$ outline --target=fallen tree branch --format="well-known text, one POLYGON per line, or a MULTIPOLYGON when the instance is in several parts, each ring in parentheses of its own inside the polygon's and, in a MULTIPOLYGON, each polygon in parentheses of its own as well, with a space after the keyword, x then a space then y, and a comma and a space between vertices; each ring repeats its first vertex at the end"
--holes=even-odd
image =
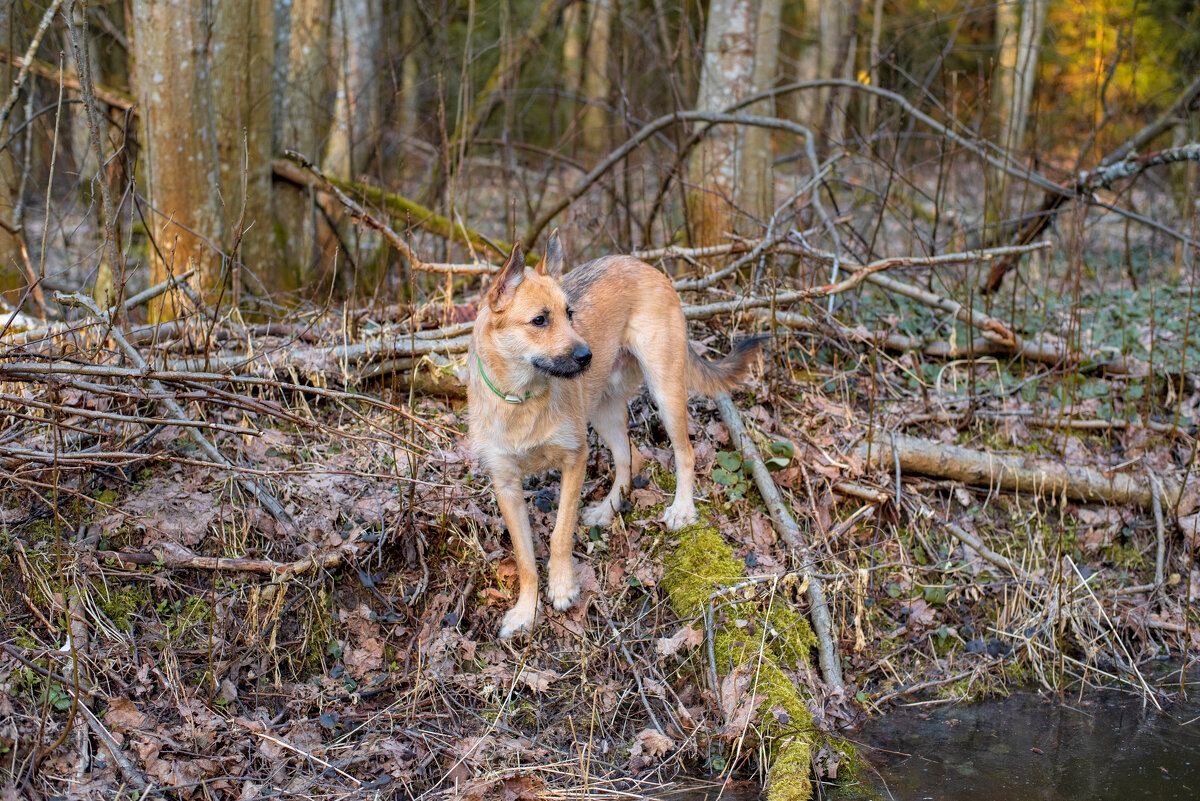
MULTIPOLYGON (((55 298, 58 303, 67 306, 84 308, 108 325, 109 335, 129 360, 141 373, 153 392, 161 396, 155 400, 164 406, 173 418, 187 418, 186 412, 166 391, 157 379, 144 376, 150 367, 134 347, 125 339, 121 330, 114 323, 108 311, 101 311, 92 299, 81 294, 64 295, 60 293, 55 298)), ((251 478, 237 478, 238 482, 279 522, 294 530, 295 524, 276 498, 251 478)), ((233 466, 209 441, 197 427, 187 427, 186 431, 202 452, 213 462, 229 467, 233 466)))
POLYGON ((184 546, 171 542, 156 544, 149 552, 95 551, 96 560, 109 561, 125 566, 144 566, 159 565, 168 569, 188 569, 259 573, 268 574, 282 578, 300 576, 318 569, 329 570, 341 564, 343 557, 340 551, 326 551, 308 556, 293 562, 278 562, 264 559, 213 557, 199 555, 184 546))
MULTIPOLYGON (((455 223, 416 202, 397 194, 386 192, 380 188, 327 176, 301 154, 291 151, 285 151, 286 158, 275 158, 272 163, 274 174, 278 177, 300 186, 310 187, 332 196, 350 212, 351 216, 380 233, 409 260, 415 269, 433 272, 451 273, 460 272, 463 265, 441 265, 424 262, 412 250, 404 239, 389 226, 372 215, 346 194, 353 195, 398 217, 411 219, 413 224, 447 240, 459 242, 493 252, 505 258, 511 248, 507 243, 497 242, 459 223, 455 223)), ((491 269, 479 269, 478 272, 491 272, 491 269)))
MULTIPOLYGON (((1124 473, 1105 473, 1090 467, 1070 465, 1026 456, 993 454, 908 435, 875 431, 874 436, 859 443, 853 453, 871 468, 893 472, 898 461, 901 471, 960 481, 972 485, 1049 497, 1065 496, 1077 501, 1096 502, 1131 503, 1143 508, 1151 508, 1153 491, 1148 479, 1124 473)), ((1174 507, 1180 499, 1181 489, 1176 482, 1162 478, 1162 496, 1166 505, 1174 507)))
POLYGON ((796 522, 792 517, 753 440, 750 436, 730 396, 726 393, 719 393, 714 399, 721 417, 744 462, 750 465, 754 480, 765 503, 776 530, 789 548, 797 552, 800 564, 799 570, 806 585, 813 630, 817 638, 820 667, 825 683, 831 686, 840 688, 844 686, 839 655, 834 634, 833 625, 821 580, 810 568, 814 558, 796 522))
MULTIPOLYGON (((84 328, 102 324, 100 320, 94 319, 80 322, 62 323, 21 331, 7 333, 0 337, 0 341, 13 344, 24 344, 35 340, 48 338, 84 328)), ((181 285, 195 273, 195 269, 191 269, 125 299, 121 305, 125 313, 163 294, 177 285, 181 285)), ((111 316, 118 308, 114 305, 106 311, 111 316)))
MULTIPOLYGON (((1200 77, 1197 77, 1181 94, 1172 105, 1153 121, 1145 126, 1132 137, 1104 158, 1095 172, 1100 172, 1126 161, 1137 151, 1177 124, 1181 118, 1186 118, 1189 110, 1200 97, 1200 77)), ((1072 193, 1047 187, 1036 215, 1011 239, 1011 244, 1020 244, 1031 241, 1047 229, 1067 202, 1076 196, 1072 193)), ((1006 274, 1014 268, 1018 260, 1014 258, 997 261, 993 264, 985 285, 985 291, 997 292, 1006 274)), ((1086 171, 1080 177, 1089 175, 1086 171)))

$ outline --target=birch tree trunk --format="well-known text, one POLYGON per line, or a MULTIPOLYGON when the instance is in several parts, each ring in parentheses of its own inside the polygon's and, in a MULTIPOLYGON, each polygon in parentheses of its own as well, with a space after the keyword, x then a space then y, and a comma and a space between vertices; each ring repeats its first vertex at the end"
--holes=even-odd
MULTIPOLYGON (((705 31, 704 57, 696 108, 701 111, 722 111, 750 93, 753 85, 756 44, 755 31, 759 14, 759 4, 751 0, 712 0, 705 31)), ((690 158, 688 167, 690 186, 687 203, 694 246, 706 246, 719 243, 731 227, 732 209, 741 199, 738 183, 742 175, 742 162, 745 131, 738 126, 724 125, 707 134, 690 158)))
MULTIPOLYGON (((281 16, 286 20, 286 59, 280 58, 278 65, 283 77, 278 91, 281 97, 279 117, 276 122, 278 148, 295 150, 318 162, 332 125, 336 76, 329 61, 335 0, 292 0, 289 8, 277 9, 277 24, 281 16)), ((281 236, 279 245, 287 261, 285 288, 298 288, 310 282, 318 265, 322 230, 319 223, 315 197, 311 190, 289 188, 276 194, 275 201, 277 228, 281 236)))
POLYGON ((589 30, 583 76, 583 92, 589 103, 583 117, 584 142, 588 149, 597 154, 608 149, 610 119, 607 107, 610 95, 609 62, 613 13, 616 0, 592 0, 589 4, 589 30))
MULTIPOLYGON (((134 44, 138 103, 143 132, 143 175, 154 212, 148 220, 157 249, 151 253, 151 283, 158 283, 187 269, 194 261, 201 290, 212 291, 220 278, 221 261, 208 243, 222 241, 222 217, 219 202, 219 169, 210 90, 208 40, 204 0, 133 0, 134 44)), ((173 316, 175 310, 166 305, 156 312, 162 318, 173 316)))
POLYGON ((215 0, 213 5, 212 90, 220 171, 227 252, 239 241, 240 260, 261 280, 270 284, 278 262, 273 236, 272 170, 275 19, 271 0, 215 0), (242 222, 243 203, 246 215, 242 222))
MULTIPOLYGON (((1038 68, 1042 36, 1049 0, 1013 0, 1013 2, 1002 2, 997 6, 995 27, 997 59, 993 80, 993 104, 998 125, 998 143, 1012 158, 1022 149, 1038 68)), ((994 169, 989 192, 989 204, 992 220, 1002 220, 1009 216, 1008 192, 1009 182, 1008 172, 994 169)))

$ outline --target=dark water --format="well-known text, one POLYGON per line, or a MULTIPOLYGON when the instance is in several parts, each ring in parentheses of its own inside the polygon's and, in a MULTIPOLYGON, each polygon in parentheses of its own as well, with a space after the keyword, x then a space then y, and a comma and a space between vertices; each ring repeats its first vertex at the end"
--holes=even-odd
POLYGON ((1200 682, 1192 681, 1188 688, 1191 699, 1164 705, 1163 711, 1143 707, 1141 698, 1112 693, 1056 699, 1021 692, 1002 700, 963 705, 918 705, 896 708, 887 716, 869 721, 858 738, 863 752, 879 776, 863 775, 857 798, 902 801, 996 801, 1014 799, 1046 801, 1200 801, 1200 682))

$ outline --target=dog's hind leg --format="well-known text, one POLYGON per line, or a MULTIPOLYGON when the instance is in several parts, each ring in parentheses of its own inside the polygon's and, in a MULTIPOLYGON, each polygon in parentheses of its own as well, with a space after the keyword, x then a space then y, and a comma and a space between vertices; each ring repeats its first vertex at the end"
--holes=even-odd
POLYGON ((578 507, 587 461, 587 449, 585 440, 584 447, 568 455, 562 467, 559 506, 555 525, 551 537, 548 573, 548 598, 556 609, 567 610, 577 597, 579 590, 571 555, 573 550, 575 526, 578 519, 578 507))
POLYGON ((605 498, 584 510, 582 517, 583 525, 610 526, 623 494, 629 490, 631 483, 632 456, 628 432, 627 405, 623 397, 618 395, 606 395, 592 415, 590 422, 600 438, 612 453, 615 474, 612 488, 605 498))
POLYGON ((664 511, 663 520, 670 530, 677 530, 696 521, 697 517, 694 501, 694 453, 688 432, 687 401, 687 391, 682 372, 682 362, 672 363, 666 358, 657 363, 650 363, 648 359, 640 358, 649 389, 659 410, 662 421, 671 441, 674 453, 676 473, 676 486, 674 502, 664 511))

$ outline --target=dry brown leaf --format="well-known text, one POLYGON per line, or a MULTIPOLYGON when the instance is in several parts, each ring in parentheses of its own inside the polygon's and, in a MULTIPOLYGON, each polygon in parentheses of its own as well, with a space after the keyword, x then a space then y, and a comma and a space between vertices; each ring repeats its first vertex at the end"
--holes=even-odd
POLYGON ((344 660, 346 668, 354 678, 363 678, 370 672, 382 669, 384 653, 384 643, 380 640, 373 637, 362 642, 361 646, 350 651, 345 655, 344 660))
POLYGON ((674 655, 682 648, 693 648, 699 646, 704 641, 704 633, 688 625, 682 627, 672 636, 668 638, 660 638, 656 640, 656 649, 659 654, 666 656, 674 655))
MULTIPOLYGON (((213 495, 200 491, 193 485, 180 481, 178 477, 161 477, 150 480, 142 492, 122 503, 122 510, 131 516, 136 524, 155 534, 171 538, 189 547, 195 546, 202 540, 218 511, 218 503, 213 495)), ((152 541, 159 539, 156 535, 152 541)))
POLYGON ((551 684, 561 678, 561 674, 549 669, 537 669, 529 667, 523 667, 517 679, 536 692, 540 693, 544 693, 548 691, 551 684))
POLYGON ((674 746, 673 740, 669 737, 655 729, 646 728, 636 735, 630 751, 631 757, 645 756, 650 757, 658 757, 666 755, 674 746))
POLYGON ((114 698, 110 703, 108 710, 105 714, 104 721, 112 728, 121 732, 127 732, 144 727, 148 719, 147 715, 138 710, 131 700, 124 698, 114 698))

